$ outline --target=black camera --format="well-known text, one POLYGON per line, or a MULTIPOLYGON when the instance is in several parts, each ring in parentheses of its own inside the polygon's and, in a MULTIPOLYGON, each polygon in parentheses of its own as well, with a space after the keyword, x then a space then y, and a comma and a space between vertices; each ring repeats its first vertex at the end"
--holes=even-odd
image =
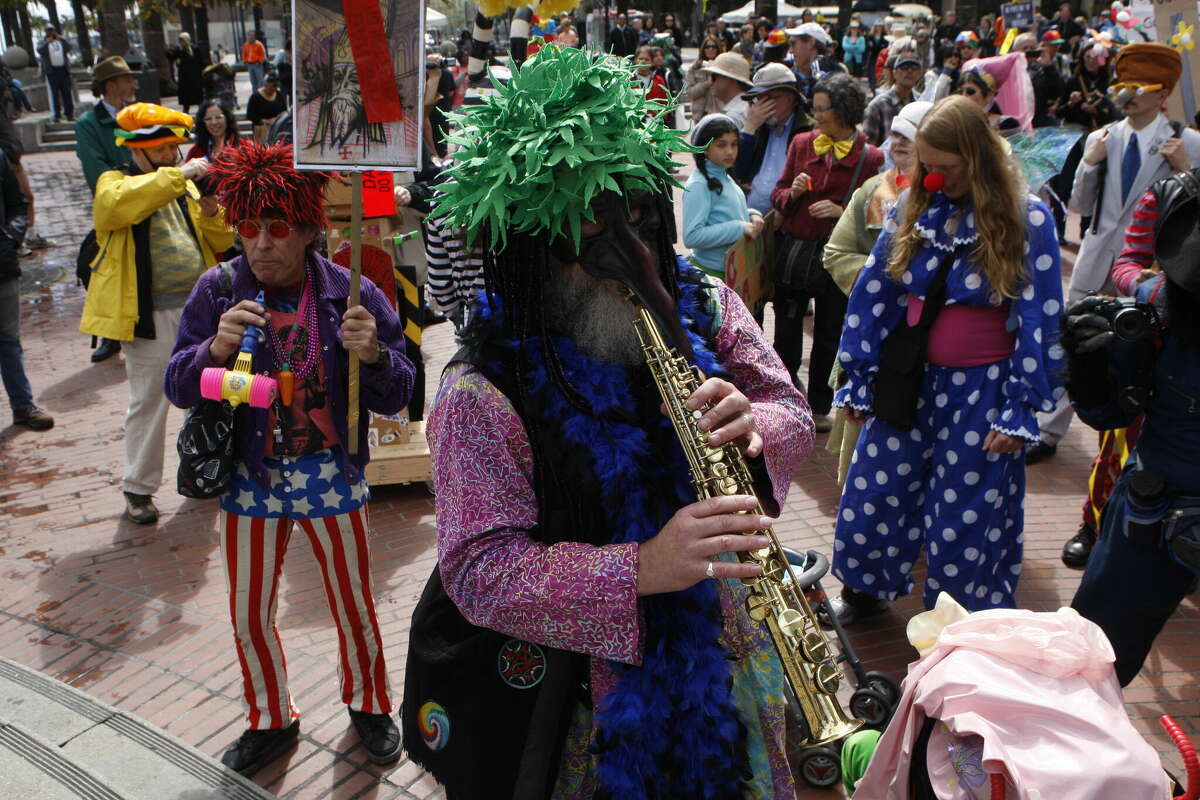
POLYGON ((1107 298, 1093 312, 1107 319, 1115 335, 1124 341, 1133 342, 1141 340, 1149 335, 1158 322, 1157 310, 1151 305, 1138 302, 1128 296, 1118 298, 1107 298))

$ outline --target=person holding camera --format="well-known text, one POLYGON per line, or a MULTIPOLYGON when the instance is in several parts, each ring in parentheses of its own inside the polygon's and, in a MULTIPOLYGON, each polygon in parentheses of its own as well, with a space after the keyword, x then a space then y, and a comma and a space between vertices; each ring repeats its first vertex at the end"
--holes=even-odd
POLYGON ((1059 250, 1053 217, 1043 201, 1026 193, 1020 173, 980 105, 956 95, 940 102, 925 115, 916 132, 917 157, 910 188, 899 197, 851 292, 838 359, 847 376, 833 401, 850 420, 864 425, 847 476, 836 523, 832 571, 845 585, 832 610, 843 623, 887 609, 887 603, 914 588, 913 569, 924 546, 928 567, 923 604, 930 609, 944 590, 969 610, 1012 607, 1022 559, 1025 472, 1020 448, 1040 436, 1035 412, 1051 408, 1064 391, 1058 380, 1063 355, 1056 341, 1062 296, 1059 250))
MULTIPOLYGON (((1200 196, 1200 170, 1190 170, 1157 182, 1141 201, 1130 236, 1135 250, 1144 253, 1147 244, 1163 271, 1132 286, 1134 297, 1117 300, 1090 295, 1070 308, 1062 340, 1069 356, 1068 392, 1076 412, 1085 423, 1101 431, 1125 427, 1142 416, 1142 430, 1105 505, 1102 528, 1071 606, 1103 629, 1115 650, 1117 678, 1125 686, 1137 675, 1156 638, 1183 598, 1196 589, 1200 562, 1200 406, 1200 267, 1197 201, 1200 196)), ((1124 277, 1132 277, 1137 267, 1131 263, 1124 277)))
POLYGON ((81 332, 122 342, 130 398, 124 432, 126 459, 123 484, 127 518, 138 524, 152 524, 159 518, 152 498, 162 481, 168 402, 161 383, 180 324, 182 309, 198 278, 234 240, 215 197, 201 195, 195 183, 207 174, 209 163, 204 157, 182 162, 179 145, 189 142, 194 124, 191 116, 155 104, 134 103, 116 113, 116 142, 132 150, 132 163, 102 173, 97 180, 93 216, 99 253, 91 265, 91 277, 80 323, 81 332))

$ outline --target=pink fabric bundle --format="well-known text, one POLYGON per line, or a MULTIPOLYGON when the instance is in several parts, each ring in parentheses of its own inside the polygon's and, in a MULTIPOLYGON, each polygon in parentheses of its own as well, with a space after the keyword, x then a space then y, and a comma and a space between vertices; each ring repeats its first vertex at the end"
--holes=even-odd
MULTIPOLYGON (((858 800, 906 800, 914 745, 926 717, 941 719, 929 741, 926 757, 930 777, 939 800, 988 800, 990 772, 1005 776, 1008 800, 1170 800, 1170 788, 1156 752, 1138 733, 1127 716, 1113 667, 1114 651, 1098 626, 1066 608, 1052 613, 997 609, 966 615, 942 628, 923 657, 910 665, 900 705, 853 796, 858 800)), ((940 598, 936 613, 948 611, 940 598)))
POLYGON ((980 71, 990 74, 995 80, 997 86, 995 102, 1000 112, 1018 120, 1021 130, 1031 131, 1035 100, 1033 87, 1027 71, 1026 58, 1023 52, 1014 52, 1005 55, 969 60, 962 67, 963 72, 980 71))

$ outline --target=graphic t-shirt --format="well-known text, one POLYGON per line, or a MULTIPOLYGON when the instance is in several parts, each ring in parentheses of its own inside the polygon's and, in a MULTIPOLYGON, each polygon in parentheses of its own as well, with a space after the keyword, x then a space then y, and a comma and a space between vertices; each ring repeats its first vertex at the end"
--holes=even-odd
MULTIPOLYGON (((280 400, 271 405, 268 416, 268 435, 267 457, 296 456, 315 452, 339 444, 338 436, 332 418, 319 346, 317 352, 317 364, 307 377, 300 379, 298 372, 306 351, 309 332, 302 325, 285 357, 296 377, 291 406, 284 406, 280 400), (275 434, 277 427, 282 438, 277 442, 275 434)), ((273 294, 266 297, 276 338, 285 348, 296 324, 298 294, 273 294)), ((276 357, 276 369, 283 360, 276 357)))

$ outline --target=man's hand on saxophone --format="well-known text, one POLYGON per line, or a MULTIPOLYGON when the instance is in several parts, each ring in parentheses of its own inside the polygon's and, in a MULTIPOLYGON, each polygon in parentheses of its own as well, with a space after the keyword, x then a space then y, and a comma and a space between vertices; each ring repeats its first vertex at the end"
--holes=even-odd
POLYGON ((769 545, 767 536, 745 534, 770 527, 775 520, 755 512, 758 507, 758 499, 747 495, 732 495, 712 498, 687 505, 678 511, 656 536, 640 544, 638 570, 638 595, 647 595, 684 590, 707 578, 743 578, 756 577, 761 574, 761 568, 754 564, 713 560, 720 554, 762 549, 769 545))
POLYGON ((733 384, 723 379, 713 377, 706 379, 685 403, 692 410, 711 406, 697 422, 698 431, 711 431, 708 440, 709 445, 714 446, 734 441, 745 457, 756 458, 763 450, 763 439, 758 432, 753 408, 748 398, 733 384))

